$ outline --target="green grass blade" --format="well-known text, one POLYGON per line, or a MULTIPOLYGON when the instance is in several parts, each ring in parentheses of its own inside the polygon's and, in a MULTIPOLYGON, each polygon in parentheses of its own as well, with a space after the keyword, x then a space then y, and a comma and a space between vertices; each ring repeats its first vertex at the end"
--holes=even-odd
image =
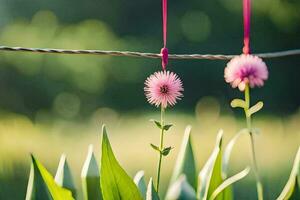
POLYGON ((181 175, 177 180, 177 181, 172 184, 166 196, 166 200, 196 200, 196 193, 193 187, 188 183, 185 175, 181 175))
POLYGON ((299 200, 300 198, 300 179, 299 181, 300 173, 300 146, 296 155, 296 156, 291 173, 288 181, 279 197, 278 196, 277 200, 299 200))
POLYGON ((134 182, 137 186, 144 200, 145 199, 146 199, 147 188, 144 176, 144 171, 140 170, 142 171, 137 172, 137 173, 134 178, 134 182))
POLYGON ((177 159, 170 183, 170 185, 172 184, 183 174, 185 175, 188 183, 196 190, 197 180, 195 161, 192 145, 191 132, 191 126, 187 126, 185 130, 184 136, 183 139, 177 159))
MULTIPOLYGON (((219 195, 234 183, 240 180, 249 174, 250 169, 248 166, 247 168, 231 177, 227 179, 221 184, 220 184, 212 194, 209 199, 209 200, 213 200, 218 198, 218 194, 219 195)), ((223 200, 227 200, 228 197, 226 198, 223 197, 223 200)))
POLYGON ((55 181, 58 185, 67 189, 71 191, 74 198, 76 197, 76 189, 70 169, 67 161, 66 156, 67 155, 63 154, 60 159, 60 160, 57 171, 55 177, 55 181))
POLYGON ((64 188, 63 188, 56 184, 53 177, 52 176, 41 163, 32 156, 32 165, 29 182, 26 198, 26 200, 41 200, 39 199, 48 200, 73 200, 72 193, 68 190, 64 188))
POLYGON ((227 178, 228 172, 229 162, 232 150, 238 139, 244 134, 249 134, 248 130, 246 129, 242 129, 232 138, 226 146, 224 151, 223 158, 222 168, 224 177, 223 177, 224 179, 227 178))
POLYGON ((51 196, 51 195, 45 184, 41 175, 38 170, 34 166, 32 162, 31 166, 28 184, 27 189, 26 196, 25 200, 34 200, 39 199, 50 200, 54 199, 51 196))
MULTIPOLYGON (((222 176, 222 144, 223 132, 221 129, 218 134, 216 144, 214 149, 210 157, 204 166, 199 175, 199 181, 197 195, 198 199, 202 200, 206 200, 223 181, 222 176)), ((222 199, 223 198, 222 194, 218 199, 222 199)))
POLYGON ((87 157, 82 169, 81 176, 82 182, 82 186, 84 198, 86 200, 100 200, 104 199, 102 197, 100 183, 100 178, 98 165, 93 152, 93 146, 91 145, 90 144, 87 157))
POLYGON ((153 183, 153 179, 151 177, 150 180, 148 184, 146 196, 146 200, 158 200, 160 199, 158 194, 154 187, 153 183))
POLYGON ((107 134, 105 126, 103 126, 102 131, 102 146, 101 169, 101 179, 100 177, 101 183, 102 193, 105 200, 123 200, 127 199, 142 200, 142 197, 137 187, 133 181, 122 168, 116 159, 113 153, 107 134))

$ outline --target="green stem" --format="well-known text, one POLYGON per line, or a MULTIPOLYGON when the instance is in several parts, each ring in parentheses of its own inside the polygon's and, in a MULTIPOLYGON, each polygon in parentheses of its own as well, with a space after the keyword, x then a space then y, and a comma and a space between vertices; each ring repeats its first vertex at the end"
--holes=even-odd
POLYGON ((255 150, 254 137, 253 132, 252 134, 251 116, 249 113, 250 103, 250 89, 248 84, 246 84, 245 91, 245 97, 246 107, 244 108, 246 119, 247 124, 247 128, 249 132, 251 140, 251 145, 252 159, 254 171, 255 176, 256 180, 256 184, 257 190, 258 200, 263 200, 263 187, 261 183, 260 178, 258 171, 258 167, 257 162, 255 150))
POLYGON ((161 107, 161 124, 160 141, 160 146, 159 159, 157 171, 157 182, 156 189, 158 193, 159 191, 160 175, 161 171, 162 159, 163 156, 161 151, 162 151, 164 147, 163 143, 164 139, 164 119, 165 109, 162 105, 161 107))

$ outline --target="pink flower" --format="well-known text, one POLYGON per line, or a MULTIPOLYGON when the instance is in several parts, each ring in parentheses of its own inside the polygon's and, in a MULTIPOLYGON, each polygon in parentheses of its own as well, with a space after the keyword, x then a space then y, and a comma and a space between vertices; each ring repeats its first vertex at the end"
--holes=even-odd
POLYGON ((230 83, 233 88, 234 88, 238 87, 240 91, 244 90, 247 83, 252 88, 256 86, 260 87, 264 85, 264 81, 268 79, 268 70, 266 65, 261 58, 260 58, 256 56, 247 54, 247 55, 243 54, 242 55, 234 57, 230 62, 228 62, 224 72, 225 82, 230 83))
POLYGON ((154 105, 158 107, 160 105, 165 108, 169 105, 170 106, 172 106, 176 104, 177 100, 180 100, 183 95, 182 93, 183 89, 182 81, 179 78, 175 73, 167 71, 159 71, 161 72, 156 72, 148 77, 146 81, 145 80, 145 85, 144 89, 146 97, 149 103, 154 105))

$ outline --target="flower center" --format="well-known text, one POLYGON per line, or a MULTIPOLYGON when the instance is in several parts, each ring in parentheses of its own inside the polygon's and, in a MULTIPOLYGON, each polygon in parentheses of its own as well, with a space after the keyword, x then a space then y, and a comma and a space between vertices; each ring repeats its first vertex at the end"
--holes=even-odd
POLYGON ((162 85, 160 88, 160 92, 163 94, 167 94, 169 91, 169 89, 167 85, 162 85))
POLYGON ((243 72, 242 70, 241 77, 243 80, 248 79, 252 77, 255 77, 256 73, 256 70, 253 68, 246 68, 243 72))

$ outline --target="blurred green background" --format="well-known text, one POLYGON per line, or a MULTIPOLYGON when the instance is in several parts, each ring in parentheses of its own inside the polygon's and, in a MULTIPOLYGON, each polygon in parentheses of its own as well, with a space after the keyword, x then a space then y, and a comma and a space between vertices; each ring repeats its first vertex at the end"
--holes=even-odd
MULTIPOLYGON (((107 57, 80 55, 43 55, 24 53, 0 52, 0 199, 24 199, 30 163, 29 152, 33 152, 54 173, 61 153, 66 151, 79 188, 80 172, 89 143, 94 143, 99 150, 99 135, 101 124, 106 123, 111 133, 111 141, 118 158, 127 171, 132 175, 139 169, 145 169, 148 177, 153 176, 156 163, 156 156, 149 147, 149 142, 158 143, 158 132, 147 120, 158 117, 155 108, 147 104, 143 92, 143 82, 148 75, 160 69, 160 60, 139 58, 107 57), (136 158, 143 159, 143 162, 136 162, 136 158), (16 192, 20 187, 23 192, 16 192)), ((161 1, 77 0, 0 0, 0 45, 53 48, 117 50, 126 50, 146 52, 159 52, 162 46, 161 15, 161 1)), ((241 112, 234 112, 228 105, 231 99, 242 95, 237 90, 233 90, 224 82, 223 73, 226 61, 211 61, 171 60, 167 69, 177 72, 185 84, 184 99, 178 103, 174 109, 167 111, 167 120, 176 124, 166 142, 175 147, 171 157, 164 162, 164 182, 167 183, 178 149, 185 125, 193 124, 194 144, 198 160, 198 168, 202 167, 213 147, 217 130, 223 127, 227 140, 244 125, 241 112)), ((267 199, 274 199, 279 193, 287 179, 300 139, 300 86, 299 82, 300 64, 300 56, 266 59, 271 76, 263 88, 253 90, 252 95, 253 102, 263 99, 266 107, 255 118, 254 125, 261 129, 261 134, 257 136, 257 145, 259 153, 259 162, 263 175, 267 199)), ((170 53, 186 53, 241 54, 243 33, 242 24, 242 0, 195 0, 187 1, 171 0, 169 4, 168 29, 168 46, 170 53)), ((251 46, 253 53, 269 52, 299 48, 300 40, 300 0, 253 0, 253 10, 251 32, 251 46)), ((232 165, 233 171, 250 164, 249 150, 247 138, 243 138, 233 156, 232 165)), ((238 184, 235 191, 237 199, 255 199, 255 186, 252 175, 238 184)))

